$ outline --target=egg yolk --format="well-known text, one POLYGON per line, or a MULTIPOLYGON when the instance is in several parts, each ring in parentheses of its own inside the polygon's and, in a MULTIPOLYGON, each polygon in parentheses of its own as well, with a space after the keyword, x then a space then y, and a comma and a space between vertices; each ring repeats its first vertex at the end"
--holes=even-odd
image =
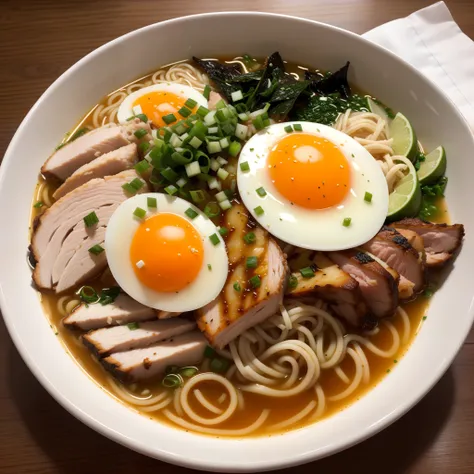
POLYGON ((339 204, 343 201, 350 189, 350 166, 344 155, 336 144, 322 137, 304 133, 292 133, 280 140, 270 151, 267 162, 270 179, 279 193, 293 204, 310 209, 325 209, 339 204))
MULTIPOLYGON (((161 127, 166 125, 162 118, 164 115, 173 114, 179 119, 177 115, 178 110, 183 107, 187 99, 167 91, 152 91, 137 98, 133 103, 133 107, 140 106, 144 114, 157 126, 161 127)), ((192 110, 196 109, 196 105, 192 110)))
POLYGON ((147 287, 160 292, 178 292, 195 280, 203 263, 203 244, 200 236, 194 227, 183 217, 169 213, 159 213, 142 222, 135 233, 130 248, 130 259, 137 278, 147 287))

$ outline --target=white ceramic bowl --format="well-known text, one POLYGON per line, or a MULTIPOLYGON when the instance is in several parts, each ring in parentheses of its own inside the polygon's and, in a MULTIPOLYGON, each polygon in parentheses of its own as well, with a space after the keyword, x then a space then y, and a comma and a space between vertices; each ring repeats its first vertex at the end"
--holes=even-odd
POLYGON ((0 183, 0 220, 2 227, 0 234, 0 303, 8 329, 24 360, 45 388, 69 411, 89 426, 117 442, 147 455, 180 465, 216 471, 258 471, 295 465, 326 456, 355 444, 376 433, 394 421, 420 400, 448 368, 468 333, 473 317, 474 274, 471 266, 474 259, 474 219, 471 206, 474 199, 474 161, 470 159, 474 151, 474 142, 467 125, 453 105, 438 89, 411 67, 390 53, 356 35, 328 25, 287 16, 253 13, 219 13, 188 17, 149 26, 117 39, 86 56, 58 79, 35 104, 19 128, 7 151, 1 170, 0 183), (338 68, 348 59, 352 64, 353 82, 409 117, 423 143, 430 149, 442 143, 447 150, 449 183, 447 197, 452 219, 465 224, 467 234, 462 251, 442 288, 433 299, 428 318, 409 351, 392 372, 382 382, 359 401, 341 413, 306 428, 274 437, 237 440, 203 437, 157 423, 137 414, 108 396, 71 359, 51 330, 30 282, 31 276, 26 261, 29 217, 33 191, 41 165, 64 134, 76 124, 77 120, 107 93, 162 65, 192 56, 237 55, 247 52, 256 56, 265 56, 276 50, 292 61, 328 69, 338 68))

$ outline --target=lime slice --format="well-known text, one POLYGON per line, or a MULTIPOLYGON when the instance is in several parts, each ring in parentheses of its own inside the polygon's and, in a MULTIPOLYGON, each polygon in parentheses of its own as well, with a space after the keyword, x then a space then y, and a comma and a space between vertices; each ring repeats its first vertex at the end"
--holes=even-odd
POLYGON ((392 192, 389 197, 389 207, 387 216, 387 220, 394 221, 401 219, 404 217, 413 217, 417 215, 420 209, 422 199, 421 188, 416 171, 412 163, 407 163, 410 172, 400 180, 392 192))
POLYGON ((407 118, 399 112, 396 115, 390 125, 390 134, 393 139, 392 148, 395 155, 400 155, 408 157, 412 161, 417 153, 417 139, 413 128, 407 118))
POLYGON ((367 101, 368 107, 370 111, 371 112, 379 116, 384 119, 389 125, 391 121, 384 107, 376 102, 372 99, 369 97, 367 97, 367 101))
POLYGON ((420 167, 417 172, 418 178, 421 184, 430 184, 435 182, 441 177, 445 174, 447 162, 445 150, 441 145, 428 154, 427 154, 424 162, 420 162, 420 167))

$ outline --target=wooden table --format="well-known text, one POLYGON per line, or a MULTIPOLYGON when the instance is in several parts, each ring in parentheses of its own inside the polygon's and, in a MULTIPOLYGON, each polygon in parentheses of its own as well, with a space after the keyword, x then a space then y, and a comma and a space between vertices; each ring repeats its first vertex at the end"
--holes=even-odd
MULTIPOLYGON (((408 14, 430 4, 431 0, 157 0, 64 0, 1 0, 0 5, 0 156, 26 113, 51 82, 80 58, 102 44, 129 31, 151 23, 179 16, 208 11, 251 10, 285 13, 323 21, 361 33, 380 24, 408 14)), ((185 473, 185 469, 170 466, 142 456, 117 445, 80 423, 56 403, 39 384, 24 364, 10 339, 2 322, 0 326, 0 474, 41 473, 75 473, 86 474, 160 472, 185 473)), ((385 431, 360 445, 327 459, 293 470, 301 472, 368 474, 374 473, 459 474, 474 473, 474 332, 471 333, 453 365, 430 393, 409 413, 385 431)), ((474 0, 446 0, 456 21, 467 34, 474 38, 474 0)))

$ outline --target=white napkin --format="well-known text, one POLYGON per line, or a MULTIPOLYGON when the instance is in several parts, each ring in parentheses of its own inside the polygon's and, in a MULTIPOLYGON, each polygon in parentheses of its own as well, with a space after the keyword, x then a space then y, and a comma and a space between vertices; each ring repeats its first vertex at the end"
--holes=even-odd
POLYGON ((439 2, 412 14, 406 18, 398 19, 378 27, 364 34, 364 37, 390 50, 410 63, 438 85, 451 99, 463 114, 474 131, 474 42, 460 30, 459 26, 455 23, 447 7, 444 2, 439 2))

